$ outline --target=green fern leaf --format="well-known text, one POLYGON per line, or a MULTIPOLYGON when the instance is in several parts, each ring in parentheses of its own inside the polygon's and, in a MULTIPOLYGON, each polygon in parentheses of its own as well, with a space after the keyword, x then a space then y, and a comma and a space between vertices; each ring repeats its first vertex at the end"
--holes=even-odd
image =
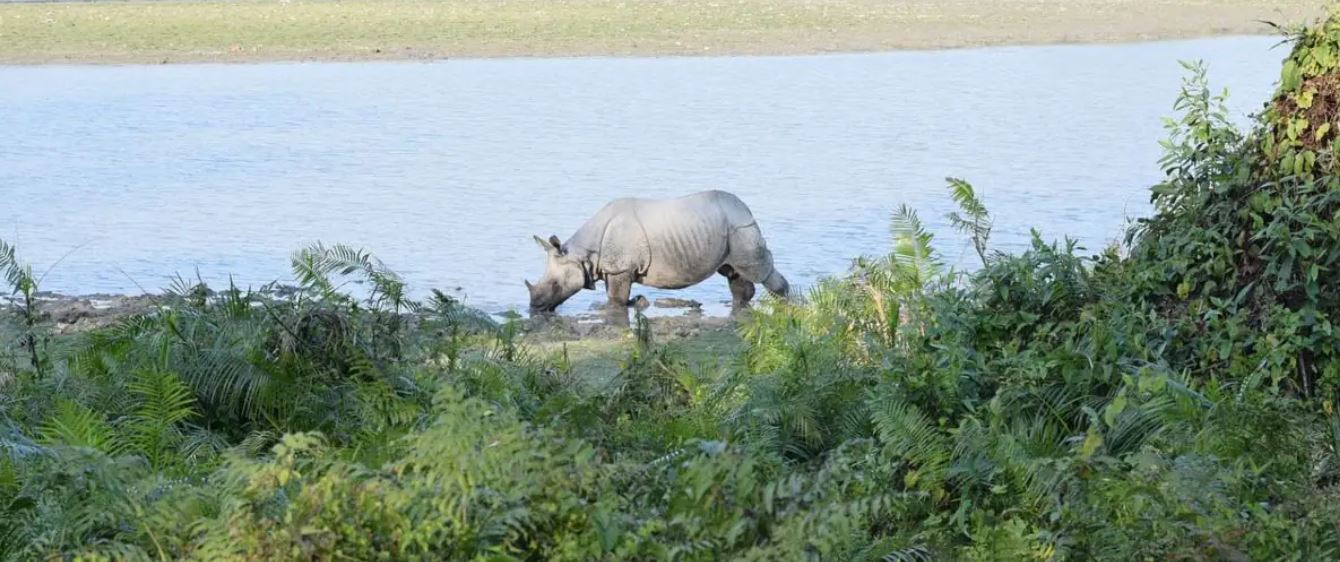
POLYGON ((895 272, 898 278, 906 282, 911 290, 920 291, 939 273, 941 267, 932 245, 933 236, 925 229, 916 212, 907 206, 902 204, 894 213, 890 221, 893 241, 892 263, 895 267, 895 272))
POLYGON ((110 456, 118 456, 124 452, 125 446, 117 437, 111 425, 93 411, 72 401, 66 400, 59 400, 51 414, 39 429, 40 441, 46 444, 94 449, 110 456))
POLYGON ((0 239, 0 275, 13 293, 27 294, 36 288, 36 281, 32 273, 31 267, 23 264, 17 258, 16 248, 0 239))
POLYGON ((992 228, 992 220, 985 206, 977 196, 972 185, 960 178, 946 178, 951 193, 951 197, 959 208, 961 212, 951 212, 945 216, 954 228, 968 235, 983 264, 987 265, 987 246, 992 228))

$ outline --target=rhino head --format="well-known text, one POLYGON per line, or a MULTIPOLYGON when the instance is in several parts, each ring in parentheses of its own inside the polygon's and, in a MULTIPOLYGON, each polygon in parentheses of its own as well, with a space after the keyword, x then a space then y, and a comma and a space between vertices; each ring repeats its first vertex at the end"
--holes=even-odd
POLYGON ((565 252, 557 236, 552 236, 547 240, 534 236, 536 243, 546 252, 547 260, 546 269, 542 278, 533 284, 525 280, 530 299, 530 308, 532 313, 551 313, 560 305, 582 289, 591 285, 586 267, 581 261, 565 252))

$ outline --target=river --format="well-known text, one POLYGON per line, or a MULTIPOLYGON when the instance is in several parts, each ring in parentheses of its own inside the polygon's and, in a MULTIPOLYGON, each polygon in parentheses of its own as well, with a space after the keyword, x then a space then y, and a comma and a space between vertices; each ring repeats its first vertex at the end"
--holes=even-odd
MULTIPOLYGON (((1231 89, 1230 109, 1241 122, 1270 95, 1284 52, 1270 36, 1115 45, 1075 45, 788 57, 510 59, 401 62, 129 66, 0 66, 0 234, 45 276, 42 288, 65 293, 154 291, 175 274, 244 286, 289 279, 288 254, 316 240, 366 247, 418 289, 441 288, 493 313, 525 305, 523 278, 538 278, 544 261, 531 235, 566 237, 608 199, 627 196, 672 196, 709 188, 733 191, 752 207, 779 265, 795 287, 844 270, 854 255, 887 252, 889 213, 901 203, 912 205, 937 236, 937 245, 949 264, 971 264, 969 244, 946 227, 946 175, 973 181, 996 219, 995 249, 1018 250, 1035 226, 1049 239, 1071 235, 1092 251, 1120 238, 1128 220, 1149 213, 1147 188, 1160 178, 1158 143, 1184 73, 1178 60, 1205 59, 1213 85, 1231 89)), ((695 298, 717 307, 730 296, 723 279, 679 292, 635 290, 644 295, 695 298)), ((561 312, 584 311, 601 295, 586 291, 561 312)))

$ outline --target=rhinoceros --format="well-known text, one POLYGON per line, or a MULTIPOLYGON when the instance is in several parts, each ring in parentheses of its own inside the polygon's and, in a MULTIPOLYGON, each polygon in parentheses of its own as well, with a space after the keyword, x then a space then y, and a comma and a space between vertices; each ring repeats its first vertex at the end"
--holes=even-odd
POLYGON ((769 292, 785 299, 790 288, 786 278, 774 268, 772 255, 749 208, 738 197, 728 192, 712 190, 669 199, 621 198, 608 203, 564 242, 556 236, 533 238, 548 256, 544 276, 534 284, 526 281, 532 314, 551 312, 581 289, 596 289, 596 281, 604 281, 611 308, 622 309, 628 305, 632 283, 663 289, 681 289, 702 282, 716 272, 728 278, 734 308, 746 307, 755 294, 755 283, 762 283, 769 292))

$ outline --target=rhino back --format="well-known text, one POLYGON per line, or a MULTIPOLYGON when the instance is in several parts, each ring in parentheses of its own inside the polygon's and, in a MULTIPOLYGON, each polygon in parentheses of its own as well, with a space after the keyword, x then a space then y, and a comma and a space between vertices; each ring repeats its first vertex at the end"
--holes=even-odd
POLYGON ((734 196, 724 192, 710 191, 673 199, 659 200, 640 200, 637 206, 639 221, 644 229, 650 256, 642 281, 646 285, 664 288, 680 288, 697 283, 711 276, 723 263, 729 251, 729 234, 735 223, 742 221, 746 224, 752 221, 747 208, 734 196))

